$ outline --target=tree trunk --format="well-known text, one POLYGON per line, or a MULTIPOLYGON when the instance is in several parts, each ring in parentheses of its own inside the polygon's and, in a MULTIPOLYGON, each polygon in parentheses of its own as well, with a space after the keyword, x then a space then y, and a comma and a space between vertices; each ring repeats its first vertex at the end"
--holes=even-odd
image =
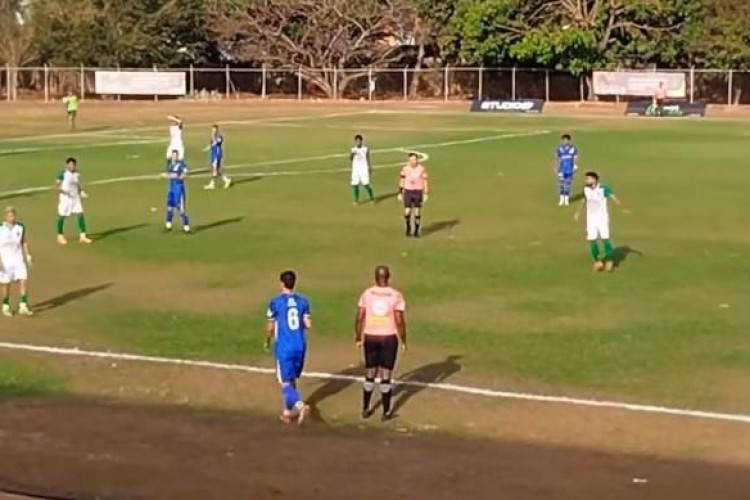
POLYGON ((418 48, 417 60, 415 66, 411 82, 409 86, 409 98, 415 98, 418 91, 419 85, 421 82, 421 75, 422 63, 424 58, 425 52, 425 48, 424 43, 420 38, 420 42, 418 48))

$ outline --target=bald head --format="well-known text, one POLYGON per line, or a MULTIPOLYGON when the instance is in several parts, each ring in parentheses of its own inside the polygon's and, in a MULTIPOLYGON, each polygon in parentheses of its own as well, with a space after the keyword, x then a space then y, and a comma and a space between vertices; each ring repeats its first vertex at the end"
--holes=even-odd
POLYGON ((390 271, 388 267, 384 265, 376 266, 375 273, 375 280, 377 285, 382 287, 388 286, 390 277, 390 271))

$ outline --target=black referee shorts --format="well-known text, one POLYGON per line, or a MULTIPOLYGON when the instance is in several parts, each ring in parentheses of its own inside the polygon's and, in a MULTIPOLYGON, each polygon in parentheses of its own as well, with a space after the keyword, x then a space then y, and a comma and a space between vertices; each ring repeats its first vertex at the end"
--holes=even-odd
POLYGON ((424 198, 424 191, 420 190, 404 190, 403 195, 403 202, 405 208, 421 208, 423 204, 424 198))
POLYGON ((381 336, 364 335, 364 346, 365 364, 367 369, 378 368, 383 368, 389 370, 394 370, 396 363, 399 343, 397 335, 381 336))

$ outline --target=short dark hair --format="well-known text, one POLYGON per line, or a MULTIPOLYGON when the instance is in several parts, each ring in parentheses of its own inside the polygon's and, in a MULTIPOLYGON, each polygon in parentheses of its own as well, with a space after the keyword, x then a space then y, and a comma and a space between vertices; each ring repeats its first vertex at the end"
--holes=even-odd
POLYGON ((76 158, 72 157, 68 157, 65 162, 66 164, 70 163, 77 164, 77 162, 76 158))
POLYGON ((416 152, 412 152, 408 154, 408 157, 411 158, 413 157, 418 159, 419 157, 419 156, 416 152))
POLYGON ((361 141, 363 140, 363 136, 359 134, 357 134, 356 136, 355 134, 354 140, 357 141, 357 140, 361 141))
POLYGON ((599 176, 597 172, 593 171, 589 171, 585 173, 586 178, 587 177, 591 177, 595 179, 597 181, 599 181, 599 176))
POLYGON ((293 290, 295 287, 297 278, 295 272, 291 270, 286 270, 280 274, 280 281, 284 286, 288 290, 293 290))
POLYGON ((388 266, 384 265, 378 265, 375 269, 375 277, 376 283, 381 284, 387 284, 390 278, 390 270, 388 266))
POLYGON ((567 134, 563 134, 561 137, 562 140, 566 140, 570 141, 572 139, 571 135, 566 133, 567 134))
POLYGON ((217 124, 213 124, 212 127, 213 128, 219 129, 219 125, 217 124))

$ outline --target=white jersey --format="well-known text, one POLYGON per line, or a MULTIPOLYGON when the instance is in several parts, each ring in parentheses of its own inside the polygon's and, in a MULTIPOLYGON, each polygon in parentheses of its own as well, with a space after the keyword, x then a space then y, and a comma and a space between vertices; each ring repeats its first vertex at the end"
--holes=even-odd
POLYGON ((12 264, 23 263, 24 259, 23 250, 23 245, 25 241, 25 228, 23 224, 19 223, 11 225, 4 223, 0 226, 0 259, 5 267, 12 264))
POLYGON ((65 168, 58 176, 58 180, 60 184, 60 197, 66 196, 67 197, 76 198, 80 196, 80 175, 78 171, 71 171, 65 168))
POLYGON ((368 166, 368 157, 369 149, 367 146, 363 146, 359 147, 356 146, 351 148, 352 164, 352 168, 362 167, 367 168, 368 166))
POLYGON ((175 146, 184 144, 183 143, 182 130, 182 126, 179 124, 173 124, 169 126, 170 144, 175 146))
POLYGON ((593 187, 584 186, 584 194, 586 202, 587 216, 587 220, 608 221, 609 219, 608 206, 608 198, 612 197, 613 191, 607 186, 598 184, 593 187))

